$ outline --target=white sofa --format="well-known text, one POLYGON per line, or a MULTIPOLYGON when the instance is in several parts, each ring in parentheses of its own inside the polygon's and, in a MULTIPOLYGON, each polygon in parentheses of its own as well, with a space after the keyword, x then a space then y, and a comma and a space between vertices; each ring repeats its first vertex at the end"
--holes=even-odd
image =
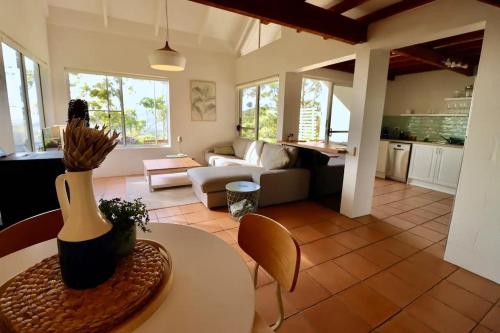
POLYGON ((237 138, 231 143, 219 145, 207 151, 205 155, 208 167, 193 168, 187 171, 193 185, 193 190, 200 200, 209 208, 226 205, 226 197, 225 184, 234 181, 252 181, 261 185, 259 205, 264 206, 306 199, 309 195, 310 171, 304 168, 300 168, 300 162, 298 156, 298 149, 294 147, 266 143, 259 141, 237 138), (225 154, 215 153, 224 146, 225 154), (233 155, 229 153, 232 147, 233 155))

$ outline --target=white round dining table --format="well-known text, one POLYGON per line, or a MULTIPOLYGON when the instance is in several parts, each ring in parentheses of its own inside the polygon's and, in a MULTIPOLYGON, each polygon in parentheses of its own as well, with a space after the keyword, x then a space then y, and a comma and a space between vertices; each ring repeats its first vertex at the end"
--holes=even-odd
MULTIPOLYGON (((173 224, 150 224, 151 233, 138 232, 138 237, 153 240, 162 244, 171 254, 173 266, 173 283, 170 291, 162 305, 144 322, 133 333, 195 333, 251 333, 255 310, 255 293, 251 276, 247 266, 238 253, 222 240, 215 236, 206 232, 189 226, 173 224)), ((48 241, 32 246, 0 258, 0 285, 45 258, 57 253, 56 239, 48 241)))

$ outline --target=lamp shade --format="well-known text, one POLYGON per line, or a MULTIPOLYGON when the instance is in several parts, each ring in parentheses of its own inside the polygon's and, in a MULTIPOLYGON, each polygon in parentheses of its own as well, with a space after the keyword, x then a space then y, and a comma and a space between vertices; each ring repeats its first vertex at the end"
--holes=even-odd
POLYGON ((168 40, 162 49, 154 50, 149 56, 150 67, 154 69, 165 71, 184 71, 186 63, 186 58, 178 52, 168 46, 168 40))

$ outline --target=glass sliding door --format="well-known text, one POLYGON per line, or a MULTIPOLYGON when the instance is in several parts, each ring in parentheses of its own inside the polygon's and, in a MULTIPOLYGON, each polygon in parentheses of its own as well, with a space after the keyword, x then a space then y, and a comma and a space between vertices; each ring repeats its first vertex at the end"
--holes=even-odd
POLYGON ((44 118, 40 76, 39 65, 33 60, 6 44, 2 42, 2 54, 7 88, 7 92, 13 137, 16 152, 26 152, 43 150, 43 145, 42 130, 44 126, 44 118))
POLYGON ((278 80, 264 82, 256 85, 242 88, 239 89, 240 101, 240 123, 241 129, 240 136, 244 138, 255 140, 262 140, 268 142, 275 143, 277 139, 278 105, 279 84, 278 80))
POLYGON ((277 80, 272 82, 266 83, 259 86, 258 130, 258 139, 271 143, 275 143, 277 139, 278 104, 279 84, 277 80))
POLYGON ((350 120, 350 111, 353 92, 353 88, 344 86, 334 85, 331 110, 328 142, 346 143, 348 140, 348 136, 350 120))
POLYGON ((2 44, 2 51, 7 88, 7 92, 12 129, 15 148, 15 152, 27 152, 32 151, 31 139, 29 127, 29 121, 26 102, 26 94, 24 86, 23 75, 22 56, 19 52, 5 44, 2 44))
POLYGON ((29 109, 29 117, 31 121, 32 139, 35 151, 40 151, 44 149, 43 142, 42 130, 45 124, 44 119, 41 85, 39 65, 37 63, 28 57, 24 57, 25 72, 26 78, 26 87, 29 109))
POLYGON ((327 122, 331 101, 331 94, 332 84, 330 81, 307 78, 303 78, 302 91, 299 127, 299 140, 314 141, 326 139, 327 127, 327 122))

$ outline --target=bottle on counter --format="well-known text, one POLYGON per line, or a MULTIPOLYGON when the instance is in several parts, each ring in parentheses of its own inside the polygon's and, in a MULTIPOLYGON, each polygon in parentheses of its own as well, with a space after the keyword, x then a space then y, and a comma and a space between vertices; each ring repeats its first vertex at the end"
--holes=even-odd
POLYGON ((465 96, 468 97, 472 97, 473 91, 473 85, 469 85, 465 87, 465 96))

